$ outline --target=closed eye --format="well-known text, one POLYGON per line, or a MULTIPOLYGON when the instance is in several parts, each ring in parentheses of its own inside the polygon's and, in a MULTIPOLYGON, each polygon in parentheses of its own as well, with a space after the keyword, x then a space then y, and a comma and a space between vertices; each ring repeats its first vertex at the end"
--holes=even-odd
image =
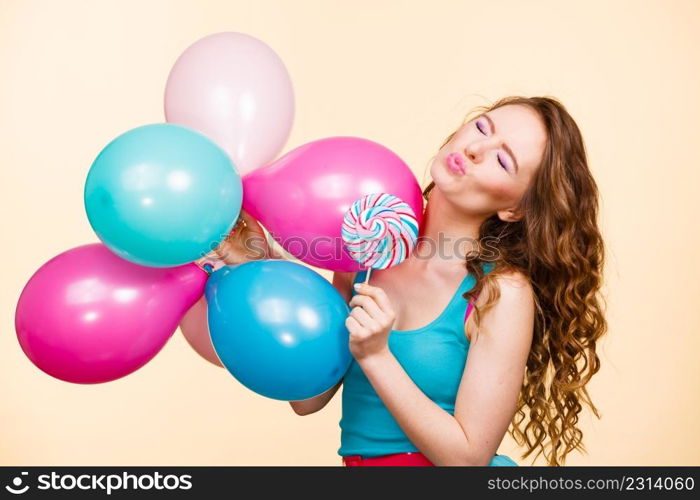
MULTIPOLYGON (((504 170, 508 171, 508 169, 503 163, 501 160, 500 155, 497 155, 497 158, 498 162, 504 170)), ((483 135, 487 135, 482 129, 479 121, 476 121, 475 123, 476 127, 483 135)))

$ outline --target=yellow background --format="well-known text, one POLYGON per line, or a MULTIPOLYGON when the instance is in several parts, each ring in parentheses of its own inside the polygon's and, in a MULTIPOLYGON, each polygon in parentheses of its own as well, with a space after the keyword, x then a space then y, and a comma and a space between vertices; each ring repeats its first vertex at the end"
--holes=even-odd
MULTIPOLYGON (((0 1, 0 193, 2 278, 0 282, 0 465, 266 465, 338 465, 340 394, 320 413, 299 418, 286 403, 253 394, 223 370, 199 358, 178 331, 152 362, 123 379, 99 385, 76 385, 55 380, 35 367, 21 351, 14 330, 14 310, 23 285, 46 260, 75 246, 98 241, 85 216, 82 194, 87 171, 100 149, 122 132, 147 123, 163 122, 163 90, 168 73, 180 53, 198 38, 220 31, 239 31, 258 37, 272 47, 287 65, 295 87, 297 111, 292 132, 283 152, 324 136, 351 135, 370 138, 396 151, 426 183, 426 166, 443 140, 471 107, 511 94, 552 95, 562 100, 582 128, 592 169, 602 192, 601 224, 608 251, 605 289, 610 330, 600 347, 602 369, 589 388, 604 417, 599 422, 587 412, 581 419, 589 454, 571 454, 568 465, 687 465, 700 463, 700 316, 695 302, 700 296, 698 197, 700 158, 698 149, 700 1, 358 1, 0 1)), ((508 435, 499 451, 524 464, 508 435)))

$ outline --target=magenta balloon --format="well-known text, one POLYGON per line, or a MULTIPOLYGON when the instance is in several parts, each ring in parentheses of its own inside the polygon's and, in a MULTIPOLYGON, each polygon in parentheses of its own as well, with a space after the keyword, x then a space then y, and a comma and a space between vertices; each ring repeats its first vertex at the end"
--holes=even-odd
POLYGON ((145 267, 125 260, 117 256, 100 242, 76 247, 58 255, 41 266, 25 285, 16 307, 15 326, 19 342, 25 353, 36 366, 48 374, 64 381, 87 384, 111 381, 132 373, 153 358, 173 334, 186 311, 202 296, 208 274, 192 263, 170 268, 145 267))
POLYGON ((360 270, 359 264, 349 255, 343 244, 341 229, 344 214, 355 200, 372 193, 388 193, 400 198, 411 206, 420 225, 423 214, 423 201, 422 192, 412 171, 394 152, 373 141, 354 137, 332 137, 314 141, 292 150, 274 162, 243 177, 244 209, 263 224, 270 233, 290 254, 311 265, 335 271, 351 272, 360 270))
POLYGON ((204 133, 227 152, 239 173, 243 175, 272 161, 282 149, 290 134, 295 108, 293 87, 288 71, 279 56, 270 47, 260 40, 244 33, 224 32, 207 36, 195 42, 180 55, 170 73, 166 84, 164 107, 167 122, 183 125, 204 133))

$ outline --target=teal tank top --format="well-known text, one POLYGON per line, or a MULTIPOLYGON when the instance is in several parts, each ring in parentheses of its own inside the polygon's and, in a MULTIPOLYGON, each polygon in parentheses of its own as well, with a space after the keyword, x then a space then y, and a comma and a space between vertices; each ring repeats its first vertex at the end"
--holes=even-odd
MULTIPOLYGON (((388 340, 389 348, 412 380, 429 398, 446 411, 454 416, 454 405, 467 357, 469 342, 464 333, 464 322, 468 304, 462 295, 474 286, 476 279, 469 273, 463 280, 446 307, 437 318, 424 327, 412 330, 391 330, 388 340)), ((407 437, 375 391, 357 362, 354 358, 343 379, 342 400, 342 415, 339 425, 341 429, 341 445, 337 453, 342 456, 358 455, 368 457, 398 453, 419 451, 407 437)), ((508 456, 496 454, 490 462, 489 466, 517 466, 508 456)), ((364 281, 366 271, 356 273, 354 283, 364 281)), ((488 262, 482 265, 486 274, 493 269, 493 263, 488 262)))

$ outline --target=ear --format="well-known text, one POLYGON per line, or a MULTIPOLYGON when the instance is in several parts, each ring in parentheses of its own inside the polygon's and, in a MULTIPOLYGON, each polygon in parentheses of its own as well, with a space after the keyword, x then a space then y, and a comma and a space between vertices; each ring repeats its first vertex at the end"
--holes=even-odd
POLYGON ((522 218, 522 214, 519 210, 515 209, 507 209, 497 212, 499 219, 505 222, 514 222, 518 221, 522 218))

